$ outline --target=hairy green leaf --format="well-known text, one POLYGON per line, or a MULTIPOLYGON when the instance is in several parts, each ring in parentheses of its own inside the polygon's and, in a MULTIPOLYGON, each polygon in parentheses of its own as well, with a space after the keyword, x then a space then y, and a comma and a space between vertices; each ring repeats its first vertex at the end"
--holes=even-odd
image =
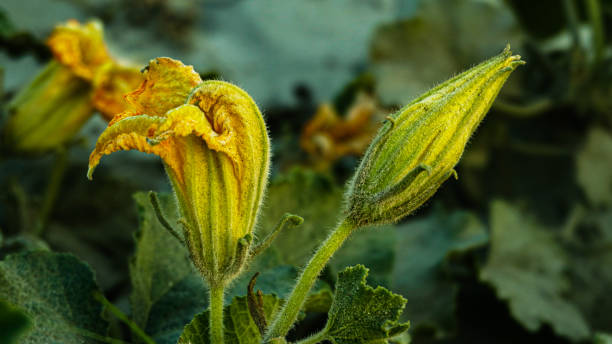
POLYGON ((467 251, 484 245, 488 239, 485 228, 475 215, 464 211, 447 212, 440 208, 436 208, 427 217, 400 225, 396 227, 398 239, 394 246, 396 250, 396 263, 393 269, 391 289, 397 292, 410 300, 410 307, 404 313, 404 318, 410 319, 414 329, 420 326, 435 326, 436 336, 443 336, 454 329, 454 317, 455 297, 457 290, 457 284, 453 279, 446 259, 450 253, 467 251))
POLYGON ((7 344, 18 343, 18 339, 25 334, 27 330, 31 327, 31 322, 28 316, 22 311, 13 307, 5 301, 0 300, 0 333, 3 335, 0 338, 0 343, 7 344))
POLYGON ((375 343, 384 343, 386 339, 397 336, 409 328, 409 322, 401 323, 398 320, 407 302, 402 296, 395 294, 380 286, 375 289, 366 285, 367 269, 361 265, 348 268, 339 273, 334 300, 328 314, 328 322, 323 332, 328 340, 336 344, 375 343))
POLYGON ((531 219, 525 216, 516 208, 501 201, 494 201, 491 206, 491 244, 490 255, 486 264, 480 272, 480 278, 494 287, 499 298, 507 301, 511 312, 517 321, 530 331, 537 331, 544 324, 549 324, 556 333, 576 341, 587 339, 590 334, 589 327, 578 308, 565 298, 570 286, 564 273, 567 268, 567 256, 552 235, 531 219))
MULTIPOLYGON (((203 281, 193 266, 189 257, 187 249, 161 225, 156 216, 147 194, 143 193, 137 193, 133 196, 138 206, 140 227, 135 237, 136 243, 135 253, 130 262, 130 271, 133 290, 130 297, 133 320, 149 335, 158 343, 175 343, 182 331, 184 326, 192 319, 194 315, 206 308, 207 292, 203 281)), ((176 204, 171 194, 162 194, 158 196, 163 211, 170 224, 178 228, 176 204)))
MULTIPOLYGON (((225 344, 259 344, 262 338, 258 329, 249 312, 246 297, 235 297, 231 303, 224 308, 224 318, 225 344)), ((179 344, 209 344, 209 312, 206 311, 197 315, 185 328, 179 339, 179 344)), ((271 321, 275 313, 281 307, 281 300, 272 295, 263 295, 264 311, 267 320, 271 321)))
POLYGON ((33 322, 33 328, 23 339, 23 343, 98 343, 95 339, 106 335, 108 324, 101 316, 103 306, 93 298, 93 292, 99 292, 93 273, 89 267, 70 254, 63 254, 46 251, 33 251, 8 256, 0 264, 0 299, 4 299, 24 310, 33 322))

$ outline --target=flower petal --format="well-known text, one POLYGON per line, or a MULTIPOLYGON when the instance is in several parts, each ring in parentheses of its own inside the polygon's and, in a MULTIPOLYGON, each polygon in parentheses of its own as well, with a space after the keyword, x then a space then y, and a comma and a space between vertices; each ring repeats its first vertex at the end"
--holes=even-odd
POLYGON ((185 103, 192 89, 202 82, 198 73, 196 73, 192 66, 186 66, 179 61, 169 58, 162 57, 151 60, 148 66, 144 71, 144 77, 145 79, 138 89, 125 96, 127 100, 138 112, 149 115, 156 116, 164 116, 166 112, 185 103))
POLYGON ((88 80, 92 80, 98 68, 111 60, 111 58, 104 43, 102 24, 97 21, 90 21, 85 25, 81 25, 77 20, 68 20, 66 24, 57 26, 47 40, 47 44, 50 48, 55 58, 61 63, 67 66, 77 75, 88 80))
MULTIPOLYGON (((145 115, 133 115, 120 120, 106 128, 104 132, 99 136, 95 149, 91 154, 89 160, 88 178, 91 179, 95 168, 99 163, 102 156, 107 155, 120 150, 130 150, 135 149, 145 153, 150 153, 158 155, 164 158, 167 148, 167 144, 152 145, 148 143, 147 139, 152 137, 159 125, 165 121, 165 118, 145 115)), ((122 116, 122 113, 117 116, 122 116)))
POLYGON ((94 88, 92 97, 92 101, 94 105, 107 120, 112 120, 114 115, 122 113, 128 109, 128 104, 123 95, 135 89, 143 80, 143 76, 137 68, 124 66, 119 65, 115 63, 106 63, 99 71, 96 75, 93 84, 94 88))

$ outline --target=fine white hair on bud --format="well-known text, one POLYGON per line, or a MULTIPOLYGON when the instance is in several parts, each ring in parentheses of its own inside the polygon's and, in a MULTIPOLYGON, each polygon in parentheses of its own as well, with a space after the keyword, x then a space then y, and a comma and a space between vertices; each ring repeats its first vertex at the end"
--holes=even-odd
POLYGON ((396 222, 415 210, 434 194, 443 182, 451 176, 457 176, 454 167, 458 162, 470 137, 486 114, 507 78, 516 67, 525 63, 519 55, 512 55, 509 44, 502 53, 450 79, 425 93, 388 118, 368 148, 350 184, 346 195, 348 218, 358 226, 377 225, 396 222))

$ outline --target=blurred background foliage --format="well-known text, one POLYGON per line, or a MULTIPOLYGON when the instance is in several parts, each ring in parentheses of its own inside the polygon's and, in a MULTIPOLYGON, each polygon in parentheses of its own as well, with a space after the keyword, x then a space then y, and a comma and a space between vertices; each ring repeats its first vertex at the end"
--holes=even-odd
MULTIPOLYGON (((142 66, 156 56, 169 56, 193 65, 205 78, 219 78, 239 84, 259 103, 268 123, 273 145, 272 178, 257 233, 263 237, 286 211, 303 216, 304 225, 283 232, 268 253, 255 262, 230 295, 245 295, 247 279, 256 271, 262 271, 258 288, 284 297, 298 271, 338 218, 343 187, 384 116, 439 82, 500 51, 509 42, 528 64, 514 72, 468 147, 457 169, 459 180, 449 180, 425 206, 397 225, 361 230, 338 252, 324 273, 308 312, 292 335, 298 338, 322 326, 337 271, 360 262, 370 268, 369 283, 385 286, 409 299, 403 318, 411 320, 411 343, 612 343, 612 65, 612 1, 606 0, 359 0, 248 1, 237 0, 4 0, 0 6, 0 89, 2 120, 9 116, 6 105, 51 57, 44 40, 56 24, 72 18, 82 21, 98 17, 104 24, 107 44, 114 55, 142 66)), ((176 341, 183 326, 205 306, 204 290, 185 260, 177 267, 167 251, 159 248, 152 262, 137 258, 150 245, 169 247, 143 228, 157 225, 152 217, 146 221, 146 197, 132 194, 145 190, 170 191, 159 159, 130 151, 108 157, 92 183, 85 178, 88 154, 106 123, 97 115, 88 122, 71 144, 60 152, 28 157, 3 150, 0 159, 0 259, 15 252, 41 249, 72 253, 90 265, 105 297, 133 318, 148 334, 161 343, 176 341), (177 283, 154 300, 138 299, 138 272, 177 283)), ((129 339, 128 328, 111 319, 111 336, 129 339)), ((0 319, 20 312, 0 303, 0 319)))

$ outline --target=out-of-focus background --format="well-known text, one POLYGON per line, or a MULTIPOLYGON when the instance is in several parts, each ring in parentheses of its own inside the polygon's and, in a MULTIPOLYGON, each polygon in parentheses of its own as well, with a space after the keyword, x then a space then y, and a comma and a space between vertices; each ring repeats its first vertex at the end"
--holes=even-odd
MULTIPOLYGON (((0 93, 4 123, 9 115, 8 103, 53 57, 44 42, 55 26, 73 18, 83 22, 97 17, 104 25, 105 43, 116 60, 144 67, 152 57, 168 56, 193 66, 203 77, 231 81, 246 90, 258 103, 269 127, 273 152, 271 181, 258 232, 268 232, 285 211, 304 216, 305 225, 282 234, 273 247, 276 263, 288 268, 286 280, 276 279, 278 293, 287 292, 297 270, 338 219, 343 187, 384 117, 436 84, 501 51, 507 44, 528 63, 513 73, 471 141, 457 169, 459 180, 449 179, 428 203, 397 225, 361 230, 338 252, 323 277, 333 285, 334 276, 342 267, 361 263, 370 268, 369 283, 384 286, 408 299, 403 318, 411 320, 411 343, 612 343, 612 156, 612 0, 423 0, 419 1, 377 0, 4 0, 0 3, 0 93)), ((73 253, 91 266, 106 297, 129 315, 130 279, 128 269, 139 219, 132 194, 142 190, 171 191, 158 157, 124 151, 104 158, 92 183, 86 179, 87 159, 107 121, 95 114, 82 128, 68 147, 36 156, 4 152, 0 159, 0 257, 29 248, 47 247, 56 251, 73 253)), ((305 332, 324 323, 324 316, 307 318, 301 326, 305 332)), ((126 330, 116 323, 111 329, 115 336, 125 336, 126 330)))

